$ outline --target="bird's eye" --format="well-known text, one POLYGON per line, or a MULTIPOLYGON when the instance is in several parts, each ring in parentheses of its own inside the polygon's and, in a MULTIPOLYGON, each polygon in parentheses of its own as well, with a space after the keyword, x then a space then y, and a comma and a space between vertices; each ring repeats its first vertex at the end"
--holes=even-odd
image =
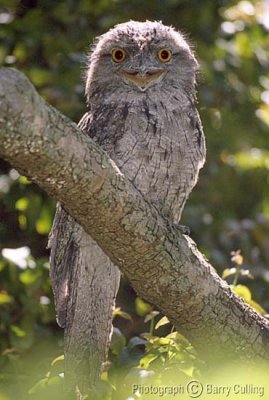
POLYGON ((112 51, 112 58, 114 62, 119 63, 123 62, 124 61, 126 57, 126 53, 123 49, 119 48, 114 48, 112 51))
POLYGON ((172 53, 170 49, 165 49, 167 48, 163 49, 162 49, 158 51, 158 57, 161 62, 165 63, 170 61, 172 56, 172 53))

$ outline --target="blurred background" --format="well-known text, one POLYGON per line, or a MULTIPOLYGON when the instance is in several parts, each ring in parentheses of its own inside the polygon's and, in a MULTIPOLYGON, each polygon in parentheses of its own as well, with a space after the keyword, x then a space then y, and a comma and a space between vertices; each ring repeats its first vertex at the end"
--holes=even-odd
MULTIPOLYGON (((223 270, 229 283, 241 283, 241 288, 249 288, 245 297, 250 297, 269 311, 269 78, 269 1, 196 0, 46 0, 0 0, 0 65, 19 69, 27 75, 43 98, 77 123, 86 111, 82 76, 85 68, 85 56, 95 36, 103 33, 116 24, 130 20, 161 20, 185 33, 193 45, 201 67, 198 91, 199 108, 207 140, 207 162, 201 174, 200 179, 183 213, 182 224, 189 226, 199 248, 222 275, 223 270)), ((63 332, 56 324, 52 294, 48 274, 48 262, 47 237, 54 217, 55 203, 44 192, 26 178, 21 176, 4 161, 0 159, 0 389, 0 399, 39 398, 36 393, 49 376, 59 379, 62 358, 54 359, 63 353, 63 332)), ((118 300, 119 309, 115 318, 115 331, 112 348, 111 363, 129 367, 138 363, 142 356, 145 343, 137 342, 136 353, 127 353, 127 344, 143 331, 152 331, 152 321, 160 318, 156 311, 137 297, 124 278, 118 300)), ((167 334, 165 324, 161 333, 167 334)))

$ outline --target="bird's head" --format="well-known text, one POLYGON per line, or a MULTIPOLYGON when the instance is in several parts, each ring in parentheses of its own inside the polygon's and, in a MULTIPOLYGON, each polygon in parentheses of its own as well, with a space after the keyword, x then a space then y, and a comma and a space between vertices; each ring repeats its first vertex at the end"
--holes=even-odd
POLYGON ((194 91, 195 81, 198 64, 188 44, 182 35, 171 27, 166 26, 159 22, 139 22, 131 21, 116 26, 105 34, 99 37, 89 56, 89 67, 87 73, 86 94, 89 102, 94 101, 94 98, 110 96, 123 97, 132 94, 140 95, 154 91, 160 96, 168 94, 174 89, 183 89, 189 91, 194 91))

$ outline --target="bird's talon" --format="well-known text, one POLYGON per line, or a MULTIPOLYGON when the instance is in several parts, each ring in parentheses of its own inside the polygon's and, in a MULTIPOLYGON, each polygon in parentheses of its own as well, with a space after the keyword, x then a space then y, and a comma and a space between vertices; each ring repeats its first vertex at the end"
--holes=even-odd
POLYGON ((191 232, 190 228, 188 226, 184 225, 177 224, 173 224, 174 228, 177 230, 181 233, 185 235, 188 235, 189 236, 191 232))

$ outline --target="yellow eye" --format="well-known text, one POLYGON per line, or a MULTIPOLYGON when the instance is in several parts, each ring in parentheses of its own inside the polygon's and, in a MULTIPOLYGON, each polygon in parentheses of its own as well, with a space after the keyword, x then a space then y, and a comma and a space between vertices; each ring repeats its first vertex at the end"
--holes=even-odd
POLYGON ((158 57, 161 62, 166 63, 170 61, 172 56, 172 53, 170 49, 165 48, 158 51, 158 57))
POLYGON ((114 62, 119 63, 123 62, 124 61, 126 57, 126 53, 123 49, 119 48, 114 48, 112 51, 112 58, 114 62))

